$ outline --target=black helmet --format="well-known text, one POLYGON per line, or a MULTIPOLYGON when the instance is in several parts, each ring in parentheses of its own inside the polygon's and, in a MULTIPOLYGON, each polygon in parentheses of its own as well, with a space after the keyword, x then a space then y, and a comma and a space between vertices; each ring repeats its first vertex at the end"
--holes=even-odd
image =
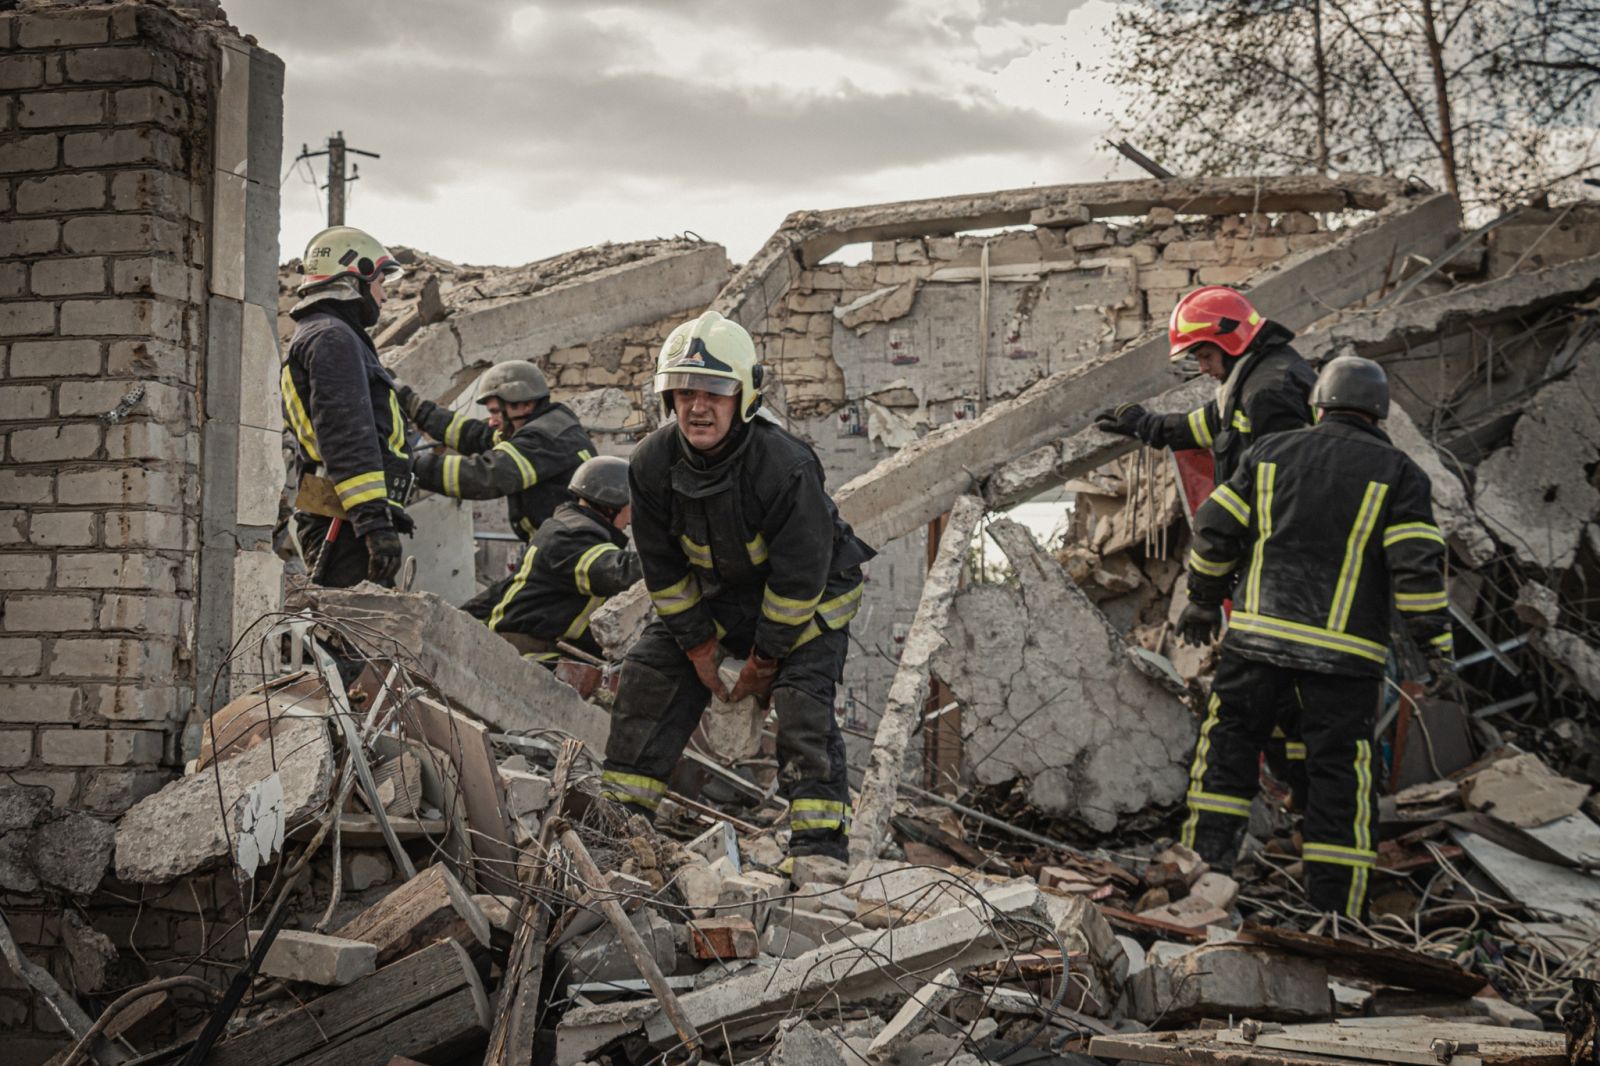
POLYGON ((614 456, 597 456, 582 463, 573 474, 567 489, 573 496, 602 508, 615 511, 629 504, 628 461, 614 456))
POLYGON ((1376 362, 1353 354, 1332 359, 1322 370, 1311 393, 1310 404, 1318 409, 1341 409, 1357 411, 1381 420, 1387 418, 1390 402, 1390 394, 1385 370, 1376 362))

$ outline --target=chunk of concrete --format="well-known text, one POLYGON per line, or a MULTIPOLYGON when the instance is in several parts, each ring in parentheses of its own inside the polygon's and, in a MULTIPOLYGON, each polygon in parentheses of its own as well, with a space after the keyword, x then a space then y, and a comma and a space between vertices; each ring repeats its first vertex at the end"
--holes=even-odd
POLYGON ((767 954, 782 958, 795 958, 830 943, 844 940, 867 931, 865 926, 849 919, 826 912, 802 909, 794 905, 795 901, 786 899, 775 902, 769 913, 766 927, 761 938, 761 948, 767 954))
POLYGON ((1535 581, 1526 581, 1519 589, 1512 609, 1517 617, 1526 624, 1538 630, 1548 630, 1557 626, 1560 606, 1556 592, 1547 586, 1535 581))
POLYGON ((99 886, 109 866, 117 830, 109 823, 83 812, 66 812, 42 822, 34 831, 29 853, 33 869, 44 884, 81 896, 91 895, 99 886))
POLYGON ((926 983, 906 1001, 868 1047, 867 1058, 875 1063, 882 1063, 910 1043, 911 1039, 930 1027, 943 1009, 961 992, 956 973, 953 969, 946 969, 926 983))
MULTIPOLYGON (((558 949, 558 956, 565 976, 569 981, 588 982, 636 979, 642 976, 628 954, 622 947, 614 929, 608 922, 558 949)), ((671 975, 676 969, 677 955, 672 926, 649 908, 642 908, 629 918, 663 974, 671 975)))
POLYGON ((978 785, 993 785, 1022 778, 1031 804, 1048 814, 1076 819, 1100 833, 1113 830, 1122 818, 1155 805, 1176 803, 1186 791, 1189 758, 1196 730, 1194 719, 1167 683, 1147 674, 1114 627, 1023 527, 1003 518, 987 527, 1019 577, 1016 585, 974 583, 958 593, 934 668, 963 706, 962 727, 967 772, 978 785))
POLYGON ((62 940, 67 949, 76 993, 93 994, 105 987, 108 971, 117 961, 118 953, 111 939, 103 933, 90 927, 74 908, 67 908, 62 915, 62 940))
POLYGON ((1135 1017, 1142 1022, 1186 1023, 1205 1018, 1226 1018, 1229 1014, 1269 1021, 1294 1022, 1322 1020, 1331 1017, 1333 1009, 1326 968, 1314 959, 1236 943, 1198 946, 1165 963, 1153 963, 1130 982, 1135 1017))
POLYGON ((771 874, 752 870, 722 880, 718 902, 718 914, 725 916, 741 916, 749 920, 757 930, 764 928, 771 900, 787 892, 787 880, 771 874))
POLYGON ((695 916, 706 916, 717 906, 721 893, 721 878, 708 863, 698 859, 679 866, 674 873, 674 883, 682 895, 685 904, 695 916))
POLYGON ((284 823, 294 825, 323 810, 330 800, 334 773, 333 752, 325 724, 319 719, 283 719, 277 724, 274 744, 263 744, 218 765, 214 772, 183 777, 134 805, 122 817, 115 830, 115 865, 118 878, 135 883, 164 882, 213 865, 230 855, 230 837, 237 837, 240 808, 250 787, 276 772, 282 782, 284 823))
POLYGON ((1190 888, 1190 898, 1202 900, 1214 907, 1224 911, 1233 906, 1239 892, 1239 885, 1232 877, 1213 871, 1209 871, 1199 877, 1190 888))
POLYGON ((1207 899, 1196 896, 1190 896, 1183 899, 1151 908, 1141 913, 1146 917, 1193 930, 1201 930, 1214 925, 1225 924, 1230 920, 1227 913, 1207 899))
POLYGON ((0 889, 20 893, 32 893, 39 889, 39 881, 32 867, 28 854, 32 833, 25 828, 0 833, 0 889))
POLYGON ((719 821, 686 845, 687 850, 703 857, 710 863, 714 863, 721 858, 727 858, 732 866, 734 874, 742 873, 738 837, 730 822, 719 821))
MULTIPOLYGON (((300 981, 328 987, 341 987, 376 971, 377 947, 373 944, 302 930, 280 930, 268 948, 260 967, 262 974, 287 980, 300 981)), ((248 937, 252 951, 261 935, 260 931, 250 931, 248 937)))
POLYGON ((1573 631, 1559 628, 1536 634, 1533 645, 1592 699, 1600 700, 1600 650, 1573 631))
POLYGON ((502 768, 499 772, 504 784, 510 813, 517 817, 538 813, 548 807, 551 796, 551 781, 544 776, 528 772, 508 771, 502 768))
POLYGON ((49 787, 20 785, 0 782, 0 834, 19 829, 27 829, 36 824, 51 807, 52 791, 49 787))
POLYGON ((770 1059, 771 1066, 846 1066, 848 1047, 830 1032, 816 1028, 802 1019, 787 1025, 781 1029, 770 1059))
POLYGON ((1159 863, 1170 863, 1177 867, 1186 884, 1193 886, 1197 879, 1209 870, 1208 864, 1192 849, 1180 843, 1174 843, 1156 855, 1155 860, 1159 863))

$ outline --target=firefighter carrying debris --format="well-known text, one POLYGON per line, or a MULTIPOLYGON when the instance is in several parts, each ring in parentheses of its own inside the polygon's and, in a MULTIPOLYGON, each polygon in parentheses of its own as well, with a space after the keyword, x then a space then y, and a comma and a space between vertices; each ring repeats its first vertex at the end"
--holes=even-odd
POLYGON ((391 376, 379 361, 367 330, 377 323, 386 279, 398 278, 404 270, 373 237, 354 227, 333 227, 313 236, 302 259, 299 301, 289 313, 297 323, 279 379, 285 418, 298 443, 300 478, 294 517, 298 539, 314 583, 329 587, 350 587, 365 579, 391 586, 402 561, 401 533, 411 534, 414 524, 403 510, 411 476, 404 420, 391 376))
POLYGON ((634 534, 656 618, 624 659, 604 765, 603 796, 650 818, 711 694, 733 702, 751 695, 776 709, 780 791, 790 802, 790 855, 821 854, 844 859, 850 812, 844 746, 834 713, 834 696, 848 651, 848 624, 860 606, 863 564, 874 554, 843 521, 825 488, 822 465, 810 446, 757 414, 763 373, 746 329, 710 310, 669 334, 658 359, 655 387, 665 413, 677 416, 638 444, 629 462, 634 534), (730 693, 718 673, 724 650, 746 659, 730 693))
POLYGON ((1376 856, 1372 735, 1383 684, 1392 605, 1433 660, 1435 674, 1449 674, 1454 649, 1444 579, 1445 542, 1433 519, 1429 479, 1380 429, 1391 403, 1386 376, 1378 363, 1347 355, 1326 365, 1310 397, 1321 418, 1315 427, 1258 441, 1198 510, 1189 567, 1189 604, 1179 620, 1180 637, 1190 643, 1210 642, 1222 626, 1221 602, 1232 593, 1234 603, 1193 760, 1183 841, 1219 870, 1230 869, 1257 787, 1257 758, 1284 706, 1298 705, 1309 775, 1303 848, 1309 897, 1319 910, 1362 917, 1369 874, 1376 856))

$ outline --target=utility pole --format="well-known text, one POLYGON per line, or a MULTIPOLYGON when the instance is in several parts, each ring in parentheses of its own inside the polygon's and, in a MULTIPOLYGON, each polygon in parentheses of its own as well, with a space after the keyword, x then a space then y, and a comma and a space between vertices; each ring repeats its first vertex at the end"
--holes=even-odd
POLYGON ((313 152, 304 144, 296 162, 326 155, 328 159, 327 184, 323 186, 328 192, 327 210, 329 227, 345 225, 346 189, 347 183, 359 180, 359 164, 352 164, 351 172, 347 177, 345 170, 347 153, 376 159, 381 158, 380 154, 354 148, 348 146, 341 130, 328 139, 326 149, 313 152))

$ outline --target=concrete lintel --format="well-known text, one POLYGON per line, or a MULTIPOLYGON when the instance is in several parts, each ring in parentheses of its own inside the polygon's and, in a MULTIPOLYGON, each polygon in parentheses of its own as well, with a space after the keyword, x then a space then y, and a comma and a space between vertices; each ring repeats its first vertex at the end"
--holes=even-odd
MULTIPOLYGON (((1118 399, 1154 396, 1172 385, 1166 337, 1155 335, 1115 353, 1044 378, 1017 397, 997 403, 976 420, 953 423, 930 433, 843 486, 836 496, 842 515, 869 544, 881 545, 906 534, 948 510, 956 496, 971 491, 1002 464, 1088 427, 1095 412, 1118 399)), ((1253 278, 1249 294, 1265 314, 1296 331, 1383 288, 1407 253, 1437 256, 1458 236, 1458 206, 1448 194, 1430 194, 1418 201, 1398 201, 1349 231, 1336 243, 1298 254, 1253 278)))

